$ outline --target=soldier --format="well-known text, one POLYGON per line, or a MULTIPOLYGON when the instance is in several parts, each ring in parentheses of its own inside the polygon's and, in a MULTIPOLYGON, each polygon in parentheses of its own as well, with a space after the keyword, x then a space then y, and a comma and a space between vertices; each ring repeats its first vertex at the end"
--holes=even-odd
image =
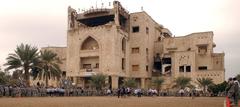
POLYGON ((234 83, 232 78, 229 78, 227 87, 226 88, 227 97, 230 99, 230 103, 233 107, 234 103, 234 90, 235 86, 234 88, 234 83))
POLYGON ((37 95, 37 91, 35 87, 31 87, 32 95, 34 97, 38 96, 37 95))
POLYGON ((233 85, 234 83, 234 93, 233 97, 235 106, 239 105, 238 104, 239 92, 239 86, 240 88, 239 83, 237 79, 238 78, 233 78, 233 83, 234 81, 233 85))
POLYGON ((69 89, 67 88, 65 88, 65 96, 69 96, 69 89))
POLYGON ((81 96, 81 93, 82 91, 80 87, 77 88, 77 92, 78 94, 76 95, 81 96))
POLYGON ((17 89, 15 85, 13 88, 12 86, 12 90, 11 95, 12 97, 16 97, 17 93, 17 89))
POLYGON ((40 95, 41 97, 46 96, 46 88, 42 87, 40 87, 40 95))
POLYGON ((16 97, 20 97, 21 95, 21 91, 20 87, 16 87, 16 97))
POLYGON ((13 96, 13 87, 11 86, 9 86, 9 96, 13 96))
POLYGON ((21 97, 24 97, 24 89, 21 85, 20 89, 21 93, 21 97))
POLYGON ((73 96, 73 88, 70 88, 69 91, 69 96, 73 96))
POLYGON ((8 97, 9 95, 9 88, 10 87, 6 86, 4 88, 4 96, 8 97))
POLYGON ((77 88, 74 88, 73 91, 73 95, 76 96, 78 95, 77 88))
POLYGON ((26 97, 27 97, 27 88, 26 87, 22 87, 23 92, 23 96, 26 97))
POLYGON ((2 97, 4 93, 4 89, 3 85, 0 85, 0 97, 2 97))
POLYGON ((46 96, 46 92, 47 94, 46 89, 47 88, 42 87, 40 87, 40 95, 41 97, 46 96))
POLYGON ((31 88, 29 87, 26 88, 27 94, 26 93, 27 97, 31 97, 31 88))

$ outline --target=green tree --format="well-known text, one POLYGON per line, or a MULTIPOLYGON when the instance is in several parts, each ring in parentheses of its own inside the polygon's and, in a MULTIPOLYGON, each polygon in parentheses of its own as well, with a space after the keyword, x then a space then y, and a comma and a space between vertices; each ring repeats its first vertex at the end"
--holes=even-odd
POLYGON ((16 70, 15 72, 14 70, 11 78, 14 79, 23 79, 22 75, 22 71, 20 70, 16 70))
POLYGON ((175 82, 175 86, 173 87, 182 88, 180 89, 187 87, 187 86, 191 86, 190 81, 191 83, 191 78, 187 77, 181 77, 183 76, 176 78, 175 82))
POLYGON ((153 87, 154 86, 155 86, 158 92, 158 94, 160 90, 162 85, 164 82, 164 78, 160 77, 158 78, 156 78, 152 80, 153 87))
POLYGON ((26 80, 28 87, 30 84, 30 73, 32 69, 38 62, 38 57, 39 59, 38 53, 38 49, 37 47, 33 47, 27 44, 26 45, 24 44, 20 44, 22 45, 18 45, 14 52, 16 53, 13 53, 9 54, 7 58, 6 57, 7 63, 3 64, 8 67, 5 69, 8 70, 13 70, 11 69, 18 70, 22 70, 24 75, 24 79, 26 80))
POLYGON ((103 74, 99 73, 100 74, 93 75, 90 80, 90 84, 98 90, 101 90, 106 84, 105 85, 106 78, 107 76, 103 74))
POLYGON ((224 92, 226 88, 228 83, 225 81, 219 84, 213 84, 209 85, 208 90, 209 88, 209 92, 210 90, 215 96, 220 92, 224 92))
POLYGON ((40 80, 41 79, 45 80, 46 86, 48 86, 48 83, 49 79, 53 78, 53 79, 57 78, 58 80, 61 76, 61 70, 59 66, 60 63, 61 65, 61 62, 56 53, 53 52, 48 50, 42 50, 44 51, 40 51, 40 60, 38 66, 33 69, 33 75, 35 80, 37 76, 40 80))
POLYGON ((213 84, 213 82, 212 78, 197 78, 197 80, 198 84, 202 87, 204 92, 208 92, 207 91, 206 89, 207 89, 209 85, 213 84))
POLYGON ((18 85, 16 86, 22 85, 26 86, 26 81, 24 79, 23 75, 22 70, 17 70, 13 71, 13 72, 10 79, 8 84, 11 85, 18 85))
POLYGON ((0 85, 6 85, 9 81, 10 75, 8 75, 4 72, 0 70, 0 85))
POLYGON ((130 78, 126 79, 123 81, 123 86, 128 87, 135 88, 137 85, 136 81, 134 80, 136 79, 130 78))

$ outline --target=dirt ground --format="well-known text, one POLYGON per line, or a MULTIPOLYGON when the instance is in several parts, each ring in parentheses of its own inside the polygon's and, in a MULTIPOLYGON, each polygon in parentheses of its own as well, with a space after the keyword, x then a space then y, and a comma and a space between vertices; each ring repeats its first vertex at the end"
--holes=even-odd
POLYGON ((224 98, 220 97, 199 97, 192 99, 188 97, 143 97, 139 98, 135 97, 120 98, 114 97, 31 97, 27 98, 0 98, 0 107, 224 107, 224 98))

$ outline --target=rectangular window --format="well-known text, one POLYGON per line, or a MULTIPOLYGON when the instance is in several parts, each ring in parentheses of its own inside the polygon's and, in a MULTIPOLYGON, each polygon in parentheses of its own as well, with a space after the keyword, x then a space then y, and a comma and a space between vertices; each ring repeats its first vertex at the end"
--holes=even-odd
POLYGON ((63 71, 62 74, 63 77, 66 77, 66 71, 63 71))
POLYGON ((146 34, 149 34, 149 29, 150 28, 146 27, 146 34))
POLYGON ((132 65, 132 71, 139 71, 139 65, 132 65))
POLYGON ((170 36, 168 33, 163 33, 164 38, 165 37, 170 36))
POLYGON ((191 72, 191 66, 186 66, 186 72, 191 72))
POLYGON ((148 57, 149 55, 148 48, 146 48, 146 61, 149 62, 149 58, 148 57))
POLYGON ((133 34, 134 33, 139 32, 139 26, 133 26, 132 29, 133 34))
POLYGON ((150 70, 149 69, 147 64, 146 67, 146 71, 150 70))
POLYGON ((83 69, 91 69, 91 64, 83 64, 83 69))
POLYGON ((207 52, 207 46, 199 46, 198 49, 198 53, 201 54, 206 54, 207 52))
POLYGON ((77 81, 75 82, 80 83, 81 83, 81 77, 77 77, 77 81))
POLYGON ((162 60, 163 64, 171 64, 171 58, 163 58, 162 60))
POLYGON ((148 56, 148 48, 146 48, 146 53, 148 56))
POLYGON ((132 48, 132 53, 139 53, 139 48, 137 46, 136 48, 132 48))
POLYGON ((74 82, 73 77, 70 77, 71 82, 74 82))
POLYGON ((207 66, 200 66, 199 65, 198 70, 207 70, 207 66))
POLYGON ((184 72, 184 66, 179 66, 179 72, 184 72))
POLYGON ((125 58, 122 58, 122 70, 126 69, 125 68, 125 58))
POLYGON ((96 63, 96 64, 95 68, 99 68, 99 63, 96 63))
POLYGON ((126 48, 126 39, 124 37, 122 40, 122 50, 125 54, 126 48))

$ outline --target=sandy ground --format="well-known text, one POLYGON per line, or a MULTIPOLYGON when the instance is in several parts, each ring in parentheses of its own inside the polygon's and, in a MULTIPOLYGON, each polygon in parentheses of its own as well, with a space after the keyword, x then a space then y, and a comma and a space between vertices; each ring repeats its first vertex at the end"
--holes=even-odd
POLYGON ((192 99, 188 97, 182 97, 184 98, 178 97, 143 97, 139 98, 135 97, 120 98, 114 97, 30 97, 28 98, 0 98, 0 107, 224 107, 224 98, 218 97, 199 97, 192 99))

